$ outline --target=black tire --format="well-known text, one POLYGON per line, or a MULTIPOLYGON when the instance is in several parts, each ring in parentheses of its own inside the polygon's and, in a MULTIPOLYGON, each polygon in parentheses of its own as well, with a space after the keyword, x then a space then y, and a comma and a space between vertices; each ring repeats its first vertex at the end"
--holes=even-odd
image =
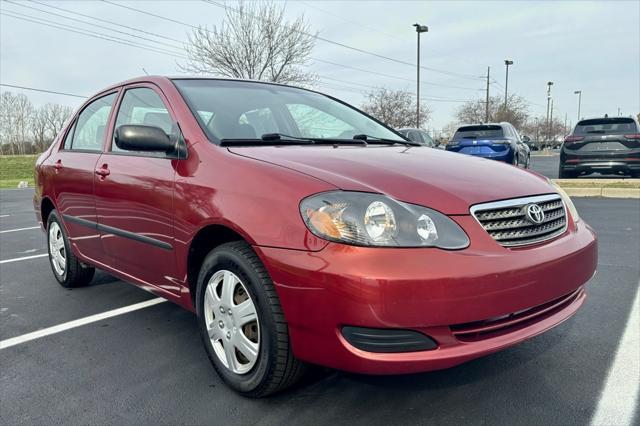
POLYGON ((83 265, 71 250, 68 238, 56 210, 52 210, 47 219, 47 245, 49 256, 50 265, 53 273, 57 281, 65 288, 72 288, 84 286, 90 283, 93 278, 95 271, 93 267, 83 265), (54 255, 52 254, 51 239, 51 231, 53 226, 57 226, 64 244, 65 264, 64 270, 60 273, 54 265, 54 255))
POLYGON ((198 278, 196 296, 196 309, 198 317, 198 326, 206 351, 216 371, 226 384, 242 395, 255 398, 263 397, 282 390, 292 385, 302 377, 307 366, 295 358, 290 347, 288 329, 273 283, 262 263, 250 246, 244 240, 220 245, 209 253, 203 261, 198 278), (257 359, 251 370, 243 374, 237 374, 225 366, 215 353, 212 342, 208 335, 204 312, 206 287, 211 277, 217 272, 222 270, 230 271, 240 279, 255 306, 258 317, 260 340, 257 359))
POLYGON ((527 159, 524 167, 525 169, 529 169, 530 167, 530 154, 528 154, 527 157, 527 159))
POLYGON ((577 174, 575 172, 569 171, 564 170, 561 166, 559 169, 559 173, 558 174, 560 179, 567 179, 576 178, 577 176, 577 174))

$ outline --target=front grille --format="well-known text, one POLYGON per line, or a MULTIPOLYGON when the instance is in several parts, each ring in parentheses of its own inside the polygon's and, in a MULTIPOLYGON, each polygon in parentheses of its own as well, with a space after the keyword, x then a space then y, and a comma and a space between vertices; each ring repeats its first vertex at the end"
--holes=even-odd
POLYGON ((551 239, 563 233, 567 226, 566 209, 560 196, 556 194, 521 198, 481 204, 473 206, 470 211, 486 231, 500 244, 508 247, 519 246, 537 243, 551 239), (544 217, 540 223, 536 223, 527 215, 526 211, 529 205, 538 205, 544 213, 544 217))

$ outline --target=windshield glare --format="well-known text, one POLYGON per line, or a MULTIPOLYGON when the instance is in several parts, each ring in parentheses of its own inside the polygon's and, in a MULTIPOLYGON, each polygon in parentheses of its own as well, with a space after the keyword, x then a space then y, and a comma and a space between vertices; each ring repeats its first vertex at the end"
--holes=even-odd
POLYGON ((364 134, 369 137, 402 141, 397 134, 352 108, 321 94, 297 88, 243 81, 194 79, 175 79, 174 83, 211 140, 217 142, 223 139, 260 139, 263 134, 276 133, 300 138, 321 139, 352 139, 354 135, 364 134))

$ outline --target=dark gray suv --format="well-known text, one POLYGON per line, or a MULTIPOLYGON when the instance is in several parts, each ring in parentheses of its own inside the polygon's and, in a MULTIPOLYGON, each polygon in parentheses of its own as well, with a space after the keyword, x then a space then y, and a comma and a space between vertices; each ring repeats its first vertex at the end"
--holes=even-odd
POLYGON ((596 172, 604 174, 622 174, 640 178, 640 127, 635 119, 630 117, 606 117, 580 120, 570 135, 565 138, 560 154, 559 178, 572 178, 584 174, 590 174, 596 172))

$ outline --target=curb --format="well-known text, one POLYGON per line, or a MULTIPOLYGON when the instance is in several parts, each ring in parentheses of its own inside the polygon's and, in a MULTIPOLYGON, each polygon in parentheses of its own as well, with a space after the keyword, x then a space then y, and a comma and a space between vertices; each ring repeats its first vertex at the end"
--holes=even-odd
POLYGON ((594 197, 617 198, 640 199, 640 179, 581 179, 577 180, 571 179, 553 179, 553 181, 561 187, 570 197, 594 197), (629 187, 617 187, 614 185, 619 183, 629 184, 629 187), (593 185, 588 187, 580 186, 571 186, 575 184, 588 184, 593 185))

